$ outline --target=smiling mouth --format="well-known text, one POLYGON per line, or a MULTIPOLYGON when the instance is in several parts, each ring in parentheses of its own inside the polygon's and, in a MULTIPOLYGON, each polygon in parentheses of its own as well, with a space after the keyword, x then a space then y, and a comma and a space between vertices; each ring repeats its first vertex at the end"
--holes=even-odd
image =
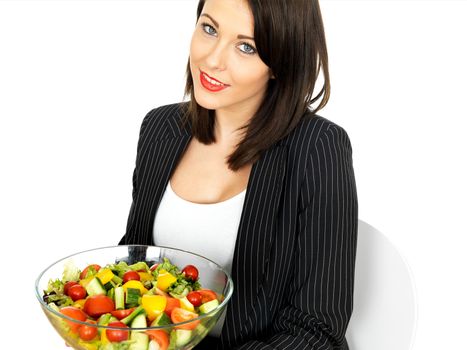
POLYGON ((203 87, 210 91, 219 91, 224 89, 230 86, 231 85, 225 84, 223 83, 207 75, 207 74, 200 70, 200 81, 203 87))

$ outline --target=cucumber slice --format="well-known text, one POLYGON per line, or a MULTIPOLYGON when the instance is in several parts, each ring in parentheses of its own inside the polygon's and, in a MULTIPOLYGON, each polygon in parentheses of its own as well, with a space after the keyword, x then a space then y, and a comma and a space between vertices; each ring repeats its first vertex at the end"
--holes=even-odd
MULTIPOLYGON (((113 316, 109 313, 105 314, 100 316, 98 321, 98 325, 105 326, 107 326, 110 321, 112 317, 113 316)), ((104 329, 99 327, 98 330, 99 334, 101 335, 104 329)))
POLYGON ((151 327, 159 326, 163 326, 171 324, 171 321, 168 315, 164 312, 163 312, 151 323, 151 327))
POLYGON ((140 305, 129 315, 125 318, 121 320, 122 323, 127 324, 128 324, 133 321, 134 318, 140 314, 146 315, 146 314, 143 307, 140 305))
POLYGON ((140 331, 132 331, 130 336, 130 340, 135 342, 129 346, 129 350, 146 350, 148 349, 149 341, 149 336, 146 334, 140 331))
POLYGON ((112 281, 116 284, 121 284, 123 281, 123 279, 116 275, 119 273, 115 274, 114 270, 113 273, 114 271, 114 276, 112 277, 112 281))
POLYGON ((176 348, 184 346, 189 343, 192 337, 192 332, 191 330, 177 329, 173 329, 170 334, 170 345, 175 344, 176 348))
POLYGON ((104 288, 108 291, 109 291, 115 287, 115 284, 111 281, 107 282, 104 286, 104 288))
POLYGON ((204 314, 209 312, 213 310, 219 305, 219 301, 216 299, 215 299, 205 303, 200 306, 199 307, 200 312, 204 314))
POLYGON ((111 299, 115 299, 114 298, 115 291, 114 288, 112 288, 107 291, 107 296, 111 298, 111 299))
POLYGON ((98 325, 107 325, 112 317, 113 316, 109 313, 107 313, 100 316, 98 321, 98 325))
POLYGON ((49 307, 57 312, 61 312, 60 311, 59 307, 54 303, 52 302, 48 304, 49 307))
POLYGON ((107 293, 106 289, 104 287, 98 277, 94 277, 86 286, 86 288, 85 288, 89 296, 97 295, 101 294, 106 295, 107 293))
POLYGON ((128 307, 134 307, 138 305, 139 303, 139 299, 141 295, 141 291, 139 289, 133 288, 127 288, 126 296, 126 300, 125 301, 128 307))
MULTIPOLYGON (((142 331, 131 331, 130 339, 133 343, 130 345, 129 350, 147 350, 149 343, 149 338, 147 334, 142 331)), ((133 320, 131 324, 131 328, 146 328, 147 326, 146 317, 144 313, 139 313, 133 320)))
POLYGON ((131 328, 146 328, 147 326, 146 317, 144 313, 140 313, 132 320, 131 324, 131 328))
POLYGON ((203 338, 206 336, 209 331, 204 325, 200 323, 195 329, 198 335, 203 338))
POLYGON ((116 309, 118 310, 125 309, 124 296, 124 291, 123 287, 117 287, 114 292, 116 309))

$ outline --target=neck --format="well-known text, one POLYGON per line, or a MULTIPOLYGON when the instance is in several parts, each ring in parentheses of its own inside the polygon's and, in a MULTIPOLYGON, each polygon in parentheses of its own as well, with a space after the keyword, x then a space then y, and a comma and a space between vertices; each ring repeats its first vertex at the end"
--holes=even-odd
POLYGON ((219 144, 230 145, 234 146, 239 143, 243 136, 247 129, 236 130, 243 126, 244 126, 248 123, 252 116, 253 112, 249 110, 238 111, 234 111, 222 109, 217 109, 215 113, 215 122, 214 131, 216 139, 216 143, 219 144))

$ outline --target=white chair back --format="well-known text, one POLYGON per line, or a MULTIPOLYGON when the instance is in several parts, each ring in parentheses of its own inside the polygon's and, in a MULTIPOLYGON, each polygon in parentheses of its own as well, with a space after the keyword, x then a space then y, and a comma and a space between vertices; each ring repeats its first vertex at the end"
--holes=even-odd
POLYGON ((380 232, 365 222, 359 220, 356 263, 355 270, 354 303, 353 311, 346 335, 350 350, 410 350, 413 344, 416 325, 417 308, 415 298, 415 287, 409 266, 393 244, 380 232))

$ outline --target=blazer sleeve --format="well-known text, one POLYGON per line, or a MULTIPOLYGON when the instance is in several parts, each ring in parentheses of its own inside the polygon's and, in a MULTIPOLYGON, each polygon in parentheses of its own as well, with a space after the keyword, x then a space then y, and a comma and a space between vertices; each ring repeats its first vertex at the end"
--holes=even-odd
POLYGON ((307 168, 301 188, 300 209, 297 215, 298 222, 296 236, 294 267, 290 278, 289 289, 283 301, 283 305, 273 319, 272 327, 267 338, 252 340, 237 347, 242 350, 267 350, 278 349, 315 350, 348 349, 345 334, 352 312, 358 220, 358 208, 356 186, 352 162, 352 149, 346 130, 333 123, 326 130, 322 131, 313 149, 308 156, 307 168))
POLYGON ((124 235, 119 242, 118 245, 130 244, 131 234, 130 230, 134 219, 136 199, 137 199, 138 187, 139 171, 141 166, 140 161, 141 156, 142 152, 141 150, 144 143, 145 143, 144 138, 145 130, 153 111, 154 110, 150 110, 146 115, 141 125, 140 129, 138 142, 137 147, 137 153, 135 165, 132 178, 132 203, 130 209, 126 227, 126 231, 124 235))

